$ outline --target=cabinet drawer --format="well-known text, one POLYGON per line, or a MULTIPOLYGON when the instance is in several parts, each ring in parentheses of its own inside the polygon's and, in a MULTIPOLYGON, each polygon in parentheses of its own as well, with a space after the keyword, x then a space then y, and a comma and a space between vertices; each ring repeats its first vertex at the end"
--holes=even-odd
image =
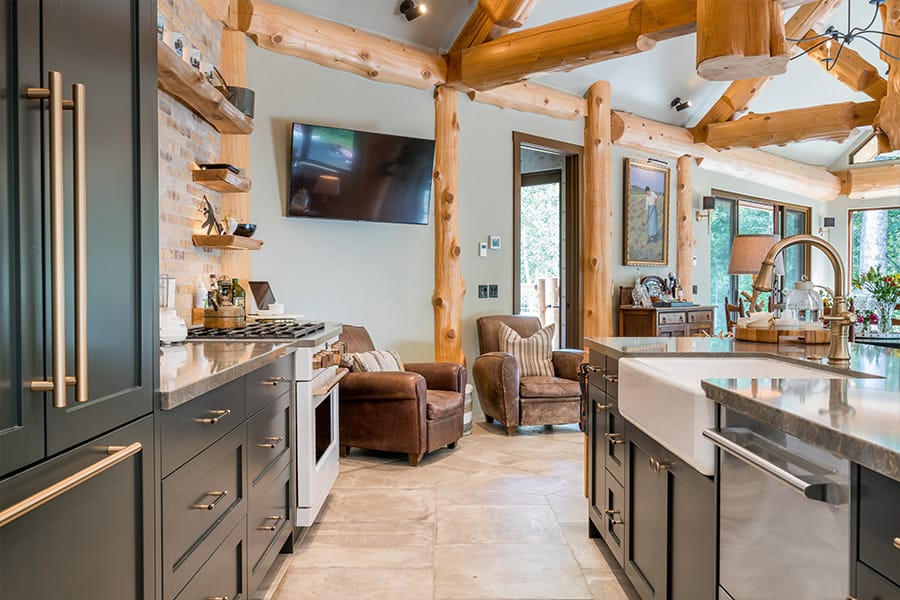
POLYGON ((251 488, 278 459, 286 455, 292 446, 290 438, 290 394, 285 394, 251 419, 248 423, 248 478, 251 488))
POLYGON ((880 575, 862 563, 857 562, 857 588, 855 598, 858 600, 888 600, 900 598, 900 587, 880 575))
POLYGON ((623 486, 611 478, 607 477, 604 498, 603 521, 603 537, 620 566, 624 564, 624 547, 625 531, 624 516, 625 496, 623 486))
POLYGON ((664 326, 660 326, 658 329, 658 337, 684 337, 686 330, 684 325, 668 325, 664 326))
POLYGON ((895 584, 900 584, 900 550, 894 544, 894 540, 900 537, 900 483, 860 466, 859 489, 859 559, 895 584))
POLYGON ((163 589, 165 598, 173 598, 227 534, 236 522, 242 518, 246 510, 245 490, 246 486, 246 428, 242 425, 170 475, 162 481, 162 541, 164 574, 163 589))
POLYGON ((658 325, 665 325, 684 324, 686 321, 686 316, 684 312, 662 312, 658 314, 658 325))
POLYGON ((688 321, 690 323, 711 323, 713 320, 713 315, 712 311, 706 310, 701 311, 693 311, 687 313, 688 321))
POLYGON ((606 394, 615 400, 617 398, 618 386, 618 360, 610 358, 607 358, 606 363, 606 371, 603 375, 602 379, 606 382, 606 394))
POLYGON ((288 355, 272 363, 253 372, 246 376, 247 415, 251 416, 262 409, 272 401, 290 391, 294 382, 293 375, 293 355, 288 355))
POLYGON ((263 558, 273 558, 278 549, 278 540, 282 538, 286 527, 290 527, 290 467, 288 466, 274 479, 269 487, 258 497, 254 497, 249 507, 248 522, 248 542, 250 573, 252 581, 258 581, 272 562, 263 558))
POLYGON ((604 411, 606 425, 604 434, 605 462, 607 472, 620 483, 624 482, 625 459, 626 453, 625 434, 625 421, 616 409, 604 411))
POLYGON ((172 472, 205 448, 242 423, 246 419, 245 378, 241 378, 186 403, 170 411, 161 411, 160 416, 162 463, 162 472, 164 476, 172 472))
POLYGON ((177 597, 177 600, 209 600, 213 598, 226 598, 231 599, 246 598, 248 594, 245 572, 246 558, 246 542, 245 538, 246 520, 241 520, 190 581, 177 597))
POLYGON ((589 384, 601 391, 605 392, 606 386, 606 382, 603 376, 606 372, 606 367, 607 357, 592 349, 589 354, 589 364, 599 370, 598 371, 589 373, 589 384))

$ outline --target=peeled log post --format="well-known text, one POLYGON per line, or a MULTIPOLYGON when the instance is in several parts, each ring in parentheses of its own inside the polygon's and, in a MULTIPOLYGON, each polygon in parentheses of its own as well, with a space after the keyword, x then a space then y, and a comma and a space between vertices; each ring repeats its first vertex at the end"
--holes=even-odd
MULTIPOLYGON (((875 119, 874 126, 878 139, 880 152, 887 152, 900 150, 900 61, 891 58, 883 52, 879 55, 888 65, 890 69, 887 82, 887 92, 881 103, 879 112, 875 119)), ((880 6, 883 23, 883 31, 887 34, 900 35, 900 0, 887 0, 887 3, 880 6)), ((885 51, 895 56, 900 56, 900 37, 893 37, 889 35, 883 35, 882 46, 885 51)))
POLYGON ((785 38, 783 11, 781 3, 776 0, 697 0, 697 72, 700 77, 713 81, 730 81, 785 73, 790 56, 785 38))
POLYGON ((458 183, 458 157, 459 125, 457 113, 457 91, 438 86, 435 91, 435 164, 433 176, 435 204, 435 286, 433 295, 435 360, 465 364, 465 358, 462 348, 461 325, 465 285, 461 274, 460 261, 458 183))
POLYGON ((693 284, 693 256, 696 243, 693 231, 692 196, 692 160, 690 156, 685 155, 678 158, 677 163, 677 250, 676 273, 684 290, 685 298, 689 301, 693 300, 692 288, 693 284))
POLYGON ((588 89, 584 140, 585 156, 584 214, 583 293, 583 332, 585 337, 604 337, 613 335, 612 276, 613 207, 611 178, 612 172, 611 131, 611 87, 609 82, 599 80, 588 89))

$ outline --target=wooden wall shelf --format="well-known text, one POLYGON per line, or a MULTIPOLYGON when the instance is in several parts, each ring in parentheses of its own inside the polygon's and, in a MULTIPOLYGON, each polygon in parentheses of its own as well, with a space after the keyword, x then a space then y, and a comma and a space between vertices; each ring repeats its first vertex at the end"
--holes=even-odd
POLYGON ((248 192, 251 188, 251 180, 236 173, 226 168, 219 168, 217 169, 196 169, 192 171, 193 181, 212 190, 222 193, 239 193, 248 192))
POLYGON ((244 114, 232 104, 197 70, 193 68, 159 39, 157 44, 158 56, 158 87, 172 95, 194 111, 221 133, 230 134, 250 134, 253 130, 253 120, 244 114))
POLYGON ((226 250, 259 250, 263 244, 263 241, 245 237, 233 235, 208 235, 194 234, 192 238, 194 246, 226 250))

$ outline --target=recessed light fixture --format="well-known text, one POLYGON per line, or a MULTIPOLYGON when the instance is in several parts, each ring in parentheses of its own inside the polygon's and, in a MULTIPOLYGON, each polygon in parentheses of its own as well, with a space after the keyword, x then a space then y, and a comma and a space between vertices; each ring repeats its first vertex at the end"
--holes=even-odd
POLYGON ((679 112, 691 107, 693 103, 689 100, 682 101, 681 97, 676 97, 670 102, 670 106, 679 112))
POLYGON ((427 13, 427 8, 425 4, 421 2, 417 2, 413 0, 403 0, 400 5, 399 8, 400 13, 404 15, 409 22, 427 13))

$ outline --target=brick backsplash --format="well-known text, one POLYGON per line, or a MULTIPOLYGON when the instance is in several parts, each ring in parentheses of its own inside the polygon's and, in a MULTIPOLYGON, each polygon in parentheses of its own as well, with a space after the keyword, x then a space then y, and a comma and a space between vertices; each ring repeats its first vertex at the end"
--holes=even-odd
MULTIPOLYGON (((173 97, 160 89, 158 97, 159 125, 159 261, 160 273, 176 278, 176 312, 189 323, 195 291, 200 280, 207 281, 209 274, 222 274, 222 251, 194 247, 191 238, 193 233, 198 232, 202 217, 199 208, 204 195, 210 200, 219 218, 223 217, 221 200, 218 193, 195 184, 192 180, 192 171, 199 162, 218 162, 220 153, 220 133, 173 97)), ((166 18, 166 30, 182 32, 190 43, 201 50, 205 59, 217 64, 220 56, 222 24, 210 19, 199 3, 193 0, 159 0, 157 9, 166 18)))

